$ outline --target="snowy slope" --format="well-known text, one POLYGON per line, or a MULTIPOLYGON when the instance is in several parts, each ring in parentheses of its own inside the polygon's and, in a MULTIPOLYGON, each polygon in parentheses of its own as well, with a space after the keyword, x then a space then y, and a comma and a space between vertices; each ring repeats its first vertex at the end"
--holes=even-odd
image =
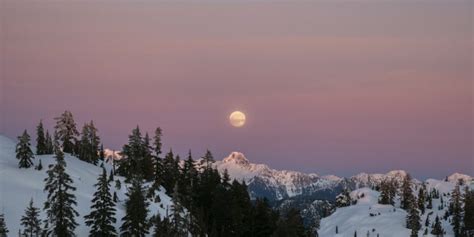
MULTIPOLYGON (((48 155, 36 156, 34 162, 36 166, 41 158, 44 170, 38 171, 33 168, 27 169, 19 169, 17 161, 15 157, 15 142, 4 136, 0 135, 0 212, 5 213, 7 227, 13 236, 20 228, 20 219, 30 199, 33 198, 36 207, 43 208, 43 204, 46 199, 46 193, 43 192, 44 184, 43 180, 46 176, 46 171, 49 164, 56 163, 52 155, 48 155)), ((78 236, 86 236, 89 231, 89 227, 85 226, 83 216, 90 212, 90 201, 95 190, 93 186, 97 181, 97 177, 101 172, 101 168, 85 162, 66 154, 65 160, 67 163, 66 172, 70 175, 74 182, 73 186, 77 188, 75 194, 78 205, 76 208, 80 215, 76 220, 79 225, 75 231, 78 236)), ((172 203, 170 197, 163 192, 159 192, 161 203, 150 203, 150 216, 157 213, 164 216, 172 203)), ((116 225, 117 231, 121 223, 120 219, 124 216, 123 200, 125 200, 126 186, 121 178, 122 188, 117 191, 112 183, 112 192, 116 191, 120 201, 117 205, 117 221, 116 225)), ((45 213, 42 211, 41 219, 45 220, 45 213)), ((106 168, 110 169, 110 165, 106 165, 106 168)))
MULTIPOLYGON (((346 207, 339 208, 331 215, 321 220, 321 226, 318 232, 320 237, 350 237, 354 236, 354 232, 357 231, 358 236, 366 236, 369 230, 369 236, 374 236, 395 237, 403 237, 410 236, 410 230, 405 227, 405 221, 407 213, 402 209, 398 208, 400 204, 399 200, 396 201, 395 206, 378 204, 379 192, 366 188, 362 188, 351 192, 351 198, 357 200, 357 204, 346 207), (336 225, 338 228, 338 234, 336 234, 336 225), (373 214, 376 216, 369 216, 373 214)), ((442 217, 448 208, 449 194, 455 186, 455 182, 447 182, 431 179, 425 182, 428 191, 435 188, 439 191, 444 200, 444 204, 440 211, 438 208, 441 204, 441 199, 433 199, 433 209, 427 209, 421 217, 422 228, 419 232, 419 236, 423 236, 423 233, 426 227, 425 222, 428 216, 430 221, 428 229, 428 233, 430 233, 432 224, 438 215, 442 223, 443 228, 446 232, 446 237, 453 236, 452 226, 446 221, 442 217)), ((472 189, 474 185, 471 184, 472 189)), ((429 234, 426 236, 433 236, 429 234)))

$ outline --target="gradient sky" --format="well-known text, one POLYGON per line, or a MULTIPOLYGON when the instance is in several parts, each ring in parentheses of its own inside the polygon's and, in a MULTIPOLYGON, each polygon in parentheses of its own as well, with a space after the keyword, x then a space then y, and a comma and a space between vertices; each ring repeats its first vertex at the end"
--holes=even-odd
POLYGON ((164 144, 182 155, 189 149, 198 157, 208 148, 220 159, 235 150, 243 152, 252 162, 269 164, 272 168, 341 175, 351 175, 361 172, 384 172, 394 169, 406 169, 417 177, 442 177, 456 171, 474 175, 473 122, 473 1, 250 1, 246 0, 204 1, 49 1, 1 0, 0 5, 1 86, 0 117, 0 132, 14 138, 26 127, 32 134, 39 119, 43 119, 48 129, 53 127, 53 117, 68 109, 72 111, 79 126, 93 118, 106 147, 118 149, 124 144, 131 129, 138 124, 151 133, 156 126, 164 128, 164 144), (227 117, 234 109, 247 113, 247 124, 242 129, 229 126, 227 117))

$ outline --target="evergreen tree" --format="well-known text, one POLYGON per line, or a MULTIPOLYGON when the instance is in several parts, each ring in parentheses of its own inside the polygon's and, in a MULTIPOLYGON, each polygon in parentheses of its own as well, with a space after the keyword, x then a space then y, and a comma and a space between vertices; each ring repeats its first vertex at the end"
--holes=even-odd
POLYGON ((30 147, 30 137, 27 132, 25 129, 22 135, 18 137, 19 142, 16 147, 16 157, 19 161, 19 168, 28 168, 32 166, 33 164, 32 159, 34 159, 34 155, 30 147))
POLYGON ((116 222, 115 213, 115 203, 112 198, 110 191, 110 184, 108 180, 105 168, 102 168, 102 174, 98 177, 98 182, 94 185, 97 189, 92 200, 92 205, 90 214, 85 216, 86 224, 87 226, 91 226, 90 236, 116 236, 117 234, 115 228, 113 224, 116 222))
POLYGON ((206 152, 204 156, 202 158, 201 163, 205 165, 205 169, 209 169, 212 168, 212 164, 215 162, 212 154, 209 150, 206 150, 206 152))
POLYGON ((40 121, 37 127, 37 131, 36 146, 36 154, 39 155, 47 154, 47 147, 43 124, 41 120, 40 121))
POLYGON ((159 158, 159 157, 162 152, 162 130, 159 126, 157 129, 156 127, 155 133, 153 138, 154 140, 153 144, 154 148, 154 151, 157 158, 159 158))
POLYGON ((411 235, 411 237, 415 237, 418 236, 418 232, 421 228, 420 220, 420 216, 418 211, 416 207, 416 203, 414 203, 414 200, 406 200, 410 203, 411 203, 409 208, 407 217, 406 222, 407 228, 411 229, 412 230, 411 235))
POLYGON ((155 203, 161 201, 158 195, 155 195, 155 191, 160 189, 159 188, 162 184, 162 178, 164 174, 164 171, 163 162, 160 156, 162 152, 162 132, 161 128, 158 127, 155 131, 154 137, 153 146, 154 155, 151 156, 154 158, 153 163, 153 183, 148 192, 148 197, 153 199, 155 203))
POLYGON ((412 189, 412 184, 411 177, 408 173, 403 179, 402 185, 401 188, 401 208, 408 211, 411 207, 414 201, 414 197, 412 189))
POLYGON ((470 190, 468 186, 466 186, 463 200, 464 202, 464 218, 463 216, 464 229, 465 235, 474 235, 474 191, 470 190))
POLYGON ((425 210, 426 194, 426 189, 424 184, 420 187, 418 195, 418 207, 421 212, 421 214, 424 214, 425 210))
POLYGON ((426 209, 432 209, 433 206, 432 201, 432 196, 430 195, 428 195, 427 199, 428 205, 427 203, 426 209))
POLYGON ((117 170, 118 174, 125 176, 128 183, 132 178, 139 176, 148 180, 152 174, 147 171, 152 170, 149 163, 144 160, 148 159, 149 151, 147 146, 141 134, 139 126, 137 126, 132 132, 129 136, 129 140, 128 144, 124 145, 121 153, 123 157, 119 162, 119 166, 117 170), (147 165, 146 169, 143 168, 147 165))
POLYGON ((110 183, 114 181, 115 179, 114 180, 114 175, 113 170, 110 170, 108 181, 110 183))
POLYGON ((55 118, 56 122, 55 131, 57 134, 58 138, 61 143, 62 148, 64 153, 74 153, 76 141, 79 134, 79 133, 76 128, 76 124, 74 121, 73 116, 71 112, 66 110, 61 115, 61 116, 55 118))
POLYGON ((167 194, 170 195, 173 193, 173 189, 175 186, 179 173, 179 167, 177 162, 171 149, 165 157, 163 161, 163 168, 162 185, 165 189, 167 194))
POLYGON ((144 155, 141 168, 144 175, 144 178, 148 181, 152 181, 154 178, 154 165, 156 160, 154 160, 152 152, 152 148, 150 144, 150 139, 148 133, 146 133, 143 142, 144 155))
POLYGON ((45 227, 46 235, 65 236, 74 236, 73 232, 77 225, 75 218, 79 213, 72 207, 77 205, 75 197, 71 192, 76 190, 76 188, 72 186, 73 181, 65 171, 66 163, 64 159, 64 153, 58 147, 58 143, 55 146, 56 156, 55 154, 56 164, 50 166, 49 170, 47 172, 48 177, 45 180, 45 184, 44 191, 47 192, 47 200, 44 205, 44 209, 47 215, 46 223, 45 227))
POLYGON ((21 217, 21 225, 25 227, 23 232, 25 236, 29 236, 31 237, 35 236, 37 237, 41 235, 41 229, 40 225, 41 221, 39 218, 40 212, 39 213, 39 208, 33 206, 33 199, 31 199, 29 203, 29 205, 25 211, 25 215, 21 217))
POLYGON ((276 221, 278 218, 278 214, 273 211, 270 206, 267 199, 257 199, 255 202, 253 226, 253 232, 255 236, 269 236, 273 233, 276 228, 276 221))
POLYGON ((458 185, 457 183, 455 187, 451 194, 451 205, 452 221, 451 223, 453 227, 454 236, 456 237, 460 237, 461 236, 462 212, 461 193, 459 184, 458 185))
POLYGON ((46 153, 44 154, 54 154, 54 149, 53 140, 50 134, 49 135, 49 131, 47 129, 45 137, 46 141, 45 139, 46 147, 46 153))
POLYGON ((352 200, 351 199, 349 191, 345 188, 344 188, 342 193, 336 196, 336 198, 335 203, 336 207, 343 207, 351 205, 352 200))
POLYGON ((0 215, 0 237, 7 237, 7 233, 10 231, 7 228, 4 215, 3 213, 1 214, 0 215))
POLYGON ((180 177, 177 182, 178 188, 178 192, 181 194, 183 206, 190 207, 192 200, 192 196, 193 186, 197 181, 197 175, 198 177, 197 171, 194 166, 194 161, 191 154, 191 151, 189 151, 188 156, 189 157, 185 160, 180 172, 180 177))
POLYGON ((309 234, 304 225, 303 220, 301 216, 299 211, 293 208, 291 209, 290 209, 286 215, 285 220, 285 225, 287 229, 288 233, 286 236, 304 237, 309 236, 309 234))
POLYGON ((153 237, 169 237, 176 236, 176 234, 172 228, 171 229, 172 225, 170 219, 166 217, 162 220, 159 215, 157 215, 152 218, 155 228, 154 230, 153 237))
MULTIPOLYGON (((106 158, 105 160, 106 156, 105 158, 105 152, 103 144, 101 143, 99 151, 99 160, 105 162, 106 158)), ((112 154, 112 162, 114 162, 114 154, 112 154)))
POLYGON ((184 212, 184 208, 181 203, 183 198, 182 197, 178 191, 178 187, 176 185, 174 191, 172 198, 173 203, 171 207, 172 217, 172 222, 171 220, 172 227, 176 237, 182 237, 180 236, 186 237, 187 235, 188 224, 186 216, 186 213, 184 212))
POLYGON ((441 225, 441 223, 438 216, 436 216, 434 224, 433 223, 431 234, 437 237, 443 237, 444 235, 444 231, 441 225))
POLYGON ((147 220, 148 210, 148 204, 145 199, 144 192, 141 179, 134 178, 132 181, 132 185, 128 191, 127 196, 128 197, 125 204, 126 215, 122 219, 123 222, 120 228, 122 236, 128 236, 143 237, 149 233, 149 224, 147 220))
POLYGON ((394 186, 394 182, 390 181, 391 180, 383 179, 380 185, 380 191, 379 204, 392 205, 394 205, 394 201, 395 193, 394 189, 396 189, 394 186))
POLYGON ((99 161, 99 151, 100 139, 97 134, 97 129, 94 125, 93 120, 89 123, 85 123, 82 129, 81 138, 79 144, 78 155, 81 160, 97 165, 99 161))
POLYGON ((40 158, 38 166, 35 168, 38 170, 42 170, 43 168, 43 167, 41 159, 40 158))

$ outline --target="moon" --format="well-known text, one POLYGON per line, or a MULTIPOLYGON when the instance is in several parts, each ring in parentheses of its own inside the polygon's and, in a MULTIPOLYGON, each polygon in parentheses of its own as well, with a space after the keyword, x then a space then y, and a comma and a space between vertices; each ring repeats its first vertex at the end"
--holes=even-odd
POLYGON ((246 118, 245 114, 239 111, 235 111, 231 113, 229 117, 230 124, 235 127, 241 127, 245 124, 246 120, 246 118))

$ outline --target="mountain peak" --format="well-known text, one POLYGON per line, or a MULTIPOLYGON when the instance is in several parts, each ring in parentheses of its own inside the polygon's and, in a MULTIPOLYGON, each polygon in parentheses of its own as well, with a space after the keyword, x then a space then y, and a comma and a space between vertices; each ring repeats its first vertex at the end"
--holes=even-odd
POLYGON ((231 152, 229 156, 223 159, 223 163, 233 163, 241 165, 246 166, 250 164, 249 160, 245 157, 243 153, 239 152, 231 152))
POLYGON ((454 173, 446 178, 450 182, 455 183, 459 181, 459 180, 463 180, 465 183, 469 183, 474 179, 471 176, 463 174, 458 173, 454 173))

